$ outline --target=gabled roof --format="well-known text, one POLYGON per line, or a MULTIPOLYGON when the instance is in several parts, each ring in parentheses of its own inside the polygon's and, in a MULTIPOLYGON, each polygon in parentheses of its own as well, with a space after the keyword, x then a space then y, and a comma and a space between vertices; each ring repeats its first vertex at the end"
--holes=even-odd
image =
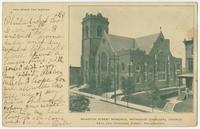
POLYGON ((153 47, 154 43, 157 39, 159 37, 160 33, 155 33, 157 34, 153 34, 141 37, 135 38, 136 45, 135 46, 136 50, 138 48, 145 51, 147 54, 150 52, 153 47))
POLYGON ((153 47, 154 43, 158 38, 160 34, 163 34, 161 33, 163 32, 149 35, 136 38, 132 38, 126 37, 115 35, 107 34, 105 33, 107 36, 112 49, 115 51, 127 50, 132 48, 136 49, 138 48, 144 51, 148 54, 150 52, 153 47))
POLYGON ((134 48, 134 40, 135 39, 126 37, 115 35, 107 34, 108 37, 110 42, 111 47, 115 50, 114 51, 126 50, 132 48, 134 48))

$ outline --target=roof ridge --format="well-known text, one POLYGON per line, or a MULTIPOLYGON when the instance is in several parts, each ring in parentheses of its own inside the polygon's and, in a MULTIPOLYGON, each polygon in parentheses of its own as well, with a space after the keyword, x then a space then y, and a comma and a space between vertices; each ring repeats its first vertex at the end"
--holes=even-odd
POLYGON ((150 36, 159 35, 160 33, 161 32, 157 33, 156 33, 145 35, 138 37, 134 38, 137 39, 142 38, 150 36))
POLYGON ((161 32, 157 33, 149 34, 145 35, 136 37, 135 38, 131 37, 118 35, 112 34, 106 34, 109 36, 113 36, 125 38, 133 39, 137 39, 146 37, 150 36, 159 35, 160 33, 161 32))
POLYGON ((106 38, 108 41, 109 46, 110 46, 112 51, 114 52, 114 50, 111 44, 111 42, 108 36, 110 35, 104 31, 104 34, 106 38))
POLYGON ((134 39, 134 38, 126 36, 116 35, 112 34, 108 34, 108 35, 113 36, 125 38, 134 39))

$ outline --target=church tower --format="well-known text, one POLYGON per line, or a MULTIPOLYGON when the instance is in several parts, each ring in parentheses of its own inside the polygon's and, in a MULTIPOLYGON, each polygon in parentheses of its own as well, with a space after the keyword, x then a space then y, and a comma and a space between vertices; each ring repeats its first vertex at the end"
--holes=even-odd
POLYGON ((109 23, 108 19, 102 16, 101 13, 96 14, 98 15, 89 14, 87 13, 82 22, 82 47, 81 66, 81 71, 83 79, 83 83, 90 83, 95 84, 95 59, 96 53, 98 48, 104 31, 107 33, 108 33, 108 27, 109 23))

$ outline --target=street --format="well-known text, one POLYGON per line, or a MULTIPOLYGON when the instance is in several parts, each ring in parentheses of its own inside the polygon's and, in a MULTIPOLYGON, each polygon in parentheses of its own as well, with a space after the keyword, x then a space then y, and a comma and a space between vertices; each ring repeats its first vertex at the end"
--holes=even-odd
POLYGON ((124 107, 124 106, 117 105, 107 102, 99 100, 92 99, 88 99, 90 100, 90 106, 89 104, 90 110, 90 112, 93 113, 122 113, 120 112, 127 113, 140 112, 140 111, 133 109, 124 107))

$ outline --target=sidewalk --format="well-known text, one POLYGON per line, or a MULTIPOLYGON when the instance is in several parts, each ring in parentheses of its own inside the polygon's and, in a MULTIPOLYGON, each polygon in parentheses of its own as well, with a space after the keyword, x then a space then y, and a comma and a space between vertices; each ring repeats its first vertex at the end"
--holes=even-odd
MULTIPOLYGON (((110 97, 114 95, 114 93, 112 92, 106 92, 106 94, 105 92, 103 96, 106 97, 107 95, 108 98, 112 98, 110 97)), ((137 95, 146 93, 146 91, 141 91, 133 93, 130 95, 137 95)), ((170 89, 174 89, 179 88, 177 87, 173 86, 175 87, 170 87, 159 89, 162 91, 170 89)), ((124 96, 123 93, 122 95, 118 95, 117 98, 117 100, 121 100, 124 96)), ((119 90, 118 90, 117 91, 116 93, 118 94, 123 92, 119 90)), ((185 86, 183 86, 179 87, 182 88, 185 86)))
MULTIPOLYGON (((115 104, 114 101, 114 99, 107 98, 100 96, 99 96, 92 94, 87 93, 78 91, 79 90, 71 89, 70 88, 70 92, 72 92, 72 93, 81 95, 86 96, 93 99, 104 101, 109 102, 115 104)), ((128 107, 131 108, 139 110, 143 112, 152 112, 152 108, 145 106, 140 105, 131 103, 128 103, 128 107)), ((117 99, 116 104, 119 105, 127 107, 127 102, 122 101, 118 100, 117 99)), ((162 111, 157 109, 153 109, 153 112, 164 112, 162 111)))
POLYGON ((177 100, 177 97, 172 97, 174 98, 166 99, 170 101, 168 102, 167 102, 163 109, 163 111, 170 112, 175 112, 173 110, 176 104, 182 101, 177 100))

